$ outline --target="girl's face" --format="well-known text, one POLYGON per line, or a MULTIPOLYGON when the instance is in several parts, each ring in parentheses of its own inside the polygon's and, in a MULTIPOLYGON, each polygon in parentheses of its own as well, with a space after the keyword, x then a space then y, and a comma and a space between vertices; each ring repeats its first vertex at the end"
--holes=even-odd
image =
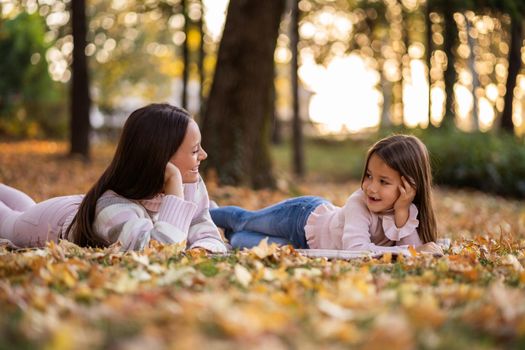
POLYGON ((382 213, 393 208, 394 204, 400 195, 399 187, 402 183, 400 173, 388 166, 380 157, 373 153, 369 160, 365 178, 363 179, 362 188, 366 196, 366 205, 371 212, 378 213, 382 213))
POLYGON ((198 181, 199 175, 199 168, 200 162, 207 158, 207 154, 201 146, 201 134, 198 126, 192 119, 188 125, 186 133, 182 143, 170 160, 181 172, 183 183, 193 183, 198 181))

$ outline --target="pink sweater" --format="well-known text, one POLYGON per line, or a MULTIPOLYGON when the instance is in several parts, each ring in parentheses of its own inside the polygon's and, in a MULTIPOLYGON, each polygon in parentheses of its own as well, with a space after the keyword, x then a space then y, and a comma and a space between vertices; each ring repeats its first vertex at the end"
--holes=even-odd
POLYGON ((122 250, 142 250, 147 246, 150 240, 154 239, 162 243, 179 243, 185 241, 188 249, 199 247, 215 252, 226 252, 227 249, 209 213, 209 197, 203 181, 200 177, 198 182, 194 183, 184 184, 184 200, 176 196, 160 194, 152 199, 135 201, 125 198, 110 190, 106 191, 97 201, 94 225, 95 232, 111 244, 119 241, 122 245, 122 250))
POLYGON ((404 252, 409 245, 418 246, 422 244, 417 231, 419 222, 417 218, 418 211, 415 205, 411 204, 409 211, 409 218, 403 227, 397 228, 395 224, 393 211, 379 215, 371 212, 367 209, 364 192, 360 188, 350 196, 343 207, 337 207, 330 204, 317 207, 308 218, 305 228, 305 233, 309 247, 315 249, 362 250, 377 252, 404 252))

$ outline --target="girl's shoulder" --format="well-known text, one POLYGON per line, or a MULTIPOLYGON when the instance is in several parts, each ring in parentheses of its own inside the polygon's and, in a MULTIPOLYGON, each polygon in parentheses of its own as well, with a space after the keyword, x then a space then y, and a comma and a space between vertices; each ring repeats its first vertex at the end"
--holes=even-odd
POLYGON ((362 204, 363 204, 364 206, 366 197, 365 194, 361 188, 360 188, 355 191, 348 197, 347 202, 352 202, 362 204))
POLYGON ((370 215, 370 211, 366 205, 366 196, 362 189, 360 188, 355 191, 348 197, 346 202, 344 206, 345 211, 354 214, 352 215, 357 215, 358 213, 370 215))

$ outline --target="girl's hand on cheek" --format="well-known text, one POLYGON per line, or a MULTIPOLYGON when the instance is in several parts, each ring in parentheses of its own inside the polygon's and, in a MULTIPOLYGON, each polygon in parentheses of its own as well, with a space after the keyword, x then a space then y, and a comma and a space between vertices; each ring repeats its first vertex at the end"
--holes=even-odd
POLYGON ((400 194, 398 198, 394 204, 394 210, 408 210, 414 199, 416 194, 416 188, 408 182, 405 177, 402 176, 401 179, 402 183, 399 187, 400 194))
POLYGON ((184 197, 182 182, 182 176, 180 171, 177 166, 170 162, 168 162, 165 169, 164 180, 164 193, 167 195, 174 195, 180 198, 184 197))

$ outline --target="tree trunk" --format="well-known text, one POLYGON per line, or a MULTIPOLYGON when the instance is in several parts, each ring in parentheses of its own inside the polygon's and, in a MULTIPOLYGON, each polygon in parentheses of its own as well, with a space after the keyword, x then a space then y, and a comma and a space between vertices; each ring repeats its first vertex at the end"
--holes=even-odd
POLYGON ((247 185, 256 188, 276 186, 271 170, 271 161, 269 152, 271 104, 271 87, 273 80, 274 53, 281 17, 284 10, 285 0, 262 1, 256 0, 230 0, 227 17, 217 59, 217 64, 203 122, 203 144, 209 155, 207 166, 215 169, 222 184, 247 185))
POLYGON ((445 111, 441 125, 445 127, 453 127, 455 124, 454 91, 454 87, 457 76, 455 69, 455 56, 454 51, 457 41, 457 26, 453 16, 454 16, 454 11, 445 9, 443 14, 444 16, 444 49, 447 59, 447 65, 444 78, 445 80, 445 92, 446 96, 445 111))
POLYGON ((183 45, 183 70, 182 85, 181 100, 181 104, 183 108, 187 109, 188 104, 187 97, 188 93, 187 91, 188 87, 189 73, 189 45, 188 38, 190 25, 189 24, 190 20, 188 14, 188 0, 182 0, 182 10, 184 17, 184 29, 185 39, 183 45))
POLYGON ((201 120, 204 109, 204 83, 205 79, 204 64, 205 55, 204 44, 204 5, 202 0, 200 2, 200 7, 201 11, 200 18, 198 22, 199 36, 200 34, 199 51, 198 60, 199 82, 199 120, 201 120))
POLYGON ((392 127, 391 115, 392 99, 391 100, 392 94, 392 84, 385 75, 383 67, 381 69, 381 79, 380 81, 381 85, 381 89, 383 97, 383 106, 381 114, 381 121, 380 128, 384 129, 388 129, 392 127))
POLYGON ((402 114, 402 125, 405 126, 405 111, 404 88, 405 84, 411 84, 410 63, 410 58, 408 52, 409 47, 410 43, 408 31, 408 15, 406 10, 401 0, 398 0, 398 5, 401 11, 401 33, 404 50, 400 55, 400 68, 401 72, 399 85, 400 93, 400 99, 402 114))
POLYGON ((70 136, 70 155, 79 155, 87 159, 90 157, 90 151, 89 134, 91 129, 89 115, 91 101, 89 91, 89 81, 87 59, 85 54, 87 26, 85 7, 85 0, 76 0, 71 2, 72 15, 73 51, 71 95, 71 113, 70 136))
POLYGON ((291 3, 290 39, 291 55, 291 76, 293 113, 293 117, 292 121, 293 125, 293 157, 292 161, 293 165, 293 171, 296 176, 300 177, 304 176, 305 171, 304 162, 304 149, 302 123, 299 111, 299 95, 298 90, 299 86, 298 71, 298 48, 299 36, 298 32, 299 20, 299 13, 298 0, 292 0, 291 3))
POLYGON ((468 65, 472 75, 472 91, 473 99, 472 122, 472 126, 474 131, 479 130, 479 121, 478 100, 476 92, 480 86, 479 77, 475 69, 475 44, 473 39, 470 33, 471 26, 470 21, 466 15, 464 15, 465 21, 466 22, 467 40, 470 51, 470 53, 468 61, 468 65))
POLYGON ((431 102, 432 80, 431 74, 432 62, 433 41, 432 36, 432 22, 430 18, 431 13, 431 9, 430 0, 428 0, 425 9, 425 18, 426 32, 425 31, 426 38, 426 63, 427 67, 428 91, 428 115, 429 127, 433 127, 432 120, 432 112, 431 108, 432 106, 431 102))
MULTIPOLYGON (((271 141, 273 145, 279 145, 283 142, 282 127, 282 123, 279 119, 277 115, 276 100, 276 93, 275 84, 271 84, 271 105, 273 106, 271 116, 270 115, 271 121, 271 141)), ((275 79, 276 73, 274 69, 274 77, 275 79)))
POLYGON ((514 124, 512 119, 514 90, 516 85, 517 76, 521 68, 522 61, 521 56, 521 47, 523 39, 523 24, 521 19, 513 19, 511 21, 511 40, 508 58, 509 65, 508 70, 508 74, 506 84, 506 93, 504 97, 504 107, 501 119, 501 129, 514 134, 514 124))

